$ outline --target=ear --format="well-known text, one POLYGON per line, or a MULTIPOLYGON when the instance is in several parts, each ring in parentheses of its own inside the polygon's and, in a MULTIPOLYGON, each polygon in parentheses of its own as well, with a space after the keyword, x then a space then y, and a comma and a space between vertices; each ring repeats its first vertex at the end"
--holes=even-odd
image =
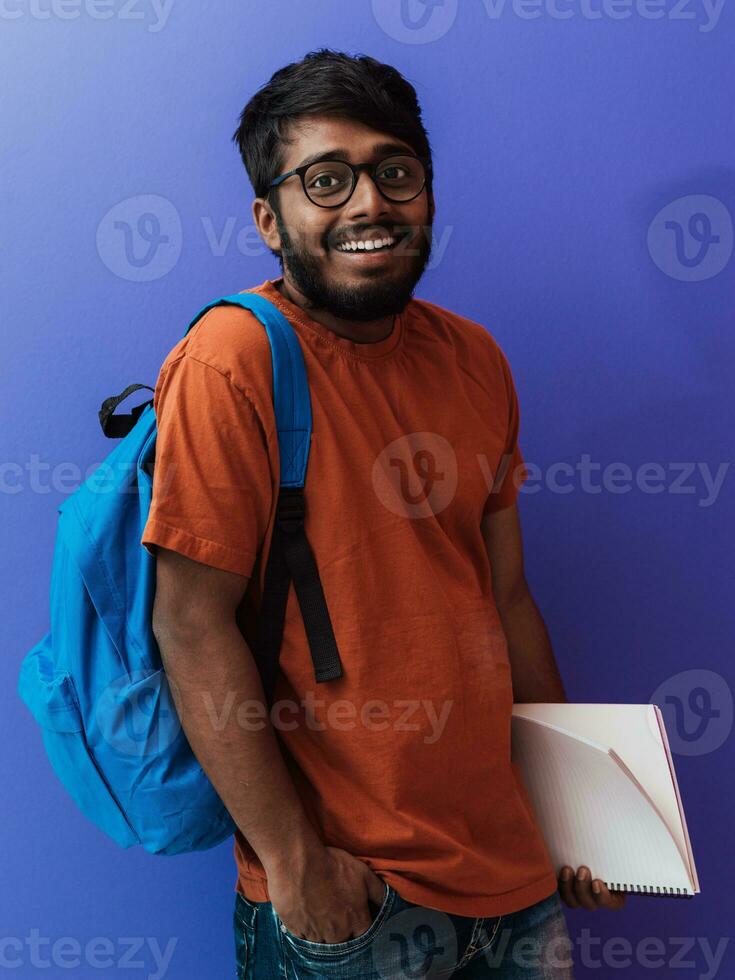
POLYGON ((258 197, 254 199, 251 207, 254 222, 261 238, 270 250, 277 252, 281 250, 281 242, 275 215, 272 208, 265 198, 258 197))

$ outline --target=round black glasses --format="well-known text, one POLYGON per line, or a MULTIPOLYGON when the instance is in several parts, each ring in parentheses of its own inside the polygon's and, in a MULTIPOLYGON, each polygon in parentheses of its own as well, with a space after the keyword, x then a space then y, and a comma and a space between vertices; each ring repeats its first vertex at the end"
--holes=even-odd
POLYGON ((307 198, 317 206, 327 208, 340 207, 348 201, 354 191, 360 170, 367 170, 382 196, 387 200, 396 203, 406 203, 417 197, 425 187, 427 173, 432 168, 429 159, 407 154, 389 156, 376 164, 369 163, 353 164, 339 160, 324 160, 296 168, 281 175, 271 182, 269 189, 279 185, 291 176, 298 175, 307 198))

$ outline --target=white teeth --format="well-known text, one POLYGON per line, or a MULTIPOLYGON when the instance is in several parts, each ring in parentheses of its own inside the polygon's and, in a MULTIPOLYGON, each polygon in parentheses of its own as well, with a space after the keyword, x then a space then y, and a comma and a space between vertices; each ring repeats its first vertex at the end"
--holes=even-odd
POLYGON ((370 251, 394 244, 395 239, 391 237, 382 239, 363 241, 352 241, 341 243, 336 248, 341 251, 370 251))

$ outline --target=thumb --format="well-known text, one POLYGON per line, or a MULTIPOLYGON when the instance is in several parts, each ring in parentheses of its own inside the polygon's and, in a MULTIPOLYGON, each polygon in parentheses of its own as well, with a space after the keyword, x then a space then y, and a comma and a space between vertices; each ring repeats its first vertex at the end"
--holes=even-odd
POLYGON ((381 878, 369 869, 366 883, 368 891, 368 895, 371 902, 378 907, 382 905, 387 893, 388 886, 381 878))

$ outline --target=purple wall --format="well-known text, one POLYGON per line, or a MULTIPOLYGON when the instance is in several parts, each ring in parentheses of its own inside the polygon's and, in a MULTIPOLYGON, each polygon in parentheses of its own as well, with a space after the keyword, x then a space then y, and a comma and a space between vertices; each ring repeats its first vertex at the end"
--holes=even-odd
POLYGON ((1 935, 21 942, 0 948, 12 976, 34 976, 47 960, 46 976, 100 977, 84 944, 106 936, 111 976, 131 958, 134 977, 192 978, 233 975, 231 916, 235 872, 229 843, 205 854, 167 860, 117 848, 80 815, 50 771, 34 721, 14 693, 20 659, 48 628, 48 589, 57 505, 112 448, 96 422, 101 401, 134 380, 154 384, 161 361, 205 301, 279 273, 250 224, 251 187, 229 138, 243 103, 275 69, 320 45, 368 53, 397 65, 418 88, 436 155, 436 260, 416 294, 486 324, 509 356, 522 404, 521 446, 535 473, 521 500, 528 578, 548 625, 571 701, 656 702, 664 706, 704 894, 689 903, 631 897, 621 913, 567 911, 581 977, 730 977, 732 806, 733 480, 732 457, 733 283, 735 12, 714 0, 462 0, 431 6, 387 0, 198 4, 77 0, 4 0, 0 7, 5 86, 2 159, 4 335, 2 490, 5 620, 0 737, 3 747, 1 935), (117 220, 135 237, 141 213, 155 215, 128 253, 117 220), (155 948, 174 941, 169 967, 156 971, 155 948), (82 946, 79 966, 71 946, 51 946, 65 936, 82 946), (658 938, 646 957, 635 949, 645 937, 658 938), (139 937, 140 950, 131 956, 124 937, 139 937))

